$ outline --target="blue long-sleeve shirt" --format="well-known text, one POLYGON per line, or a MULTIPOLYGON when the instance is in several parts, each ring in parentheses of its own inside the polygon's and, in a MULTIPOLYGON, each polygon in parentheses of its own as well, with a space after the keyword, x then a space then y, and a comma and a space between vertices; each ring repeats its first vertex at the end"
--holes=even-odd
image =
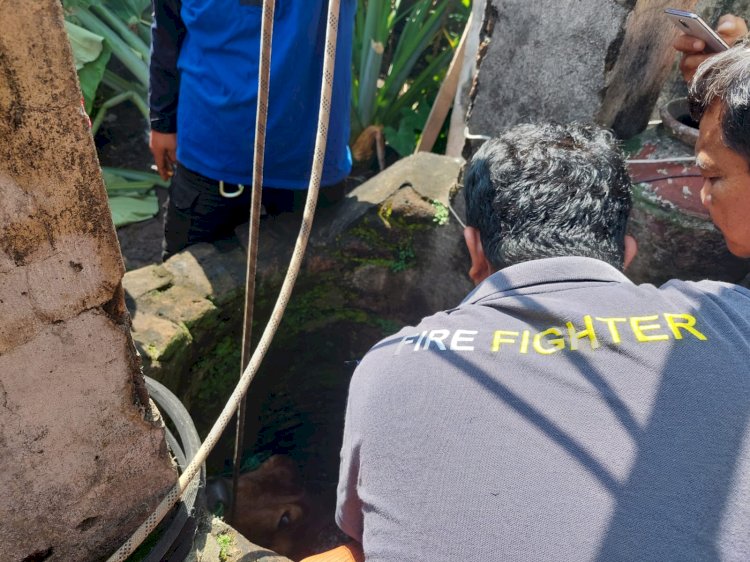
MULTIPOLYGON (((233 183, 251 184, 262 7, 262 0, 154 0, 149 98, 151 113, 151 126, 154 131, 177 133, 177 157, 181 164, 208 177, 233 183)), ((308 184, 316 133, 325 40, 327 0, 287 0, 277 3, 275 12, 264 172, 264 186, 304 190, 308 184)), ((351 85, 350 70, 354 15, 357 0, 343 0, 341 4, 331 115, 322 184, 329 185, 341 181, 351 170, 351 158, 348 146, 351 85)))

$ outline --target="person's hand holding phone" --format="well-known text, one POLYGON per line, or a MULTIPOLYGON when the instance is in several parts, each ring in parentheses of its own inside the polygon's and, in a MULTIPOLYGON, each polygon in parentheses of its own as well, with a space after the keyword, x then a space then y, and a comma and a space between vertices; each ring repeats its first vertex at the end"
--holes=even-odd
MULTIPOLYGON (((715 53, 705 52, 706 45, 704 41, 690 35, 683 34, 677 38, 673 44, 674 48, 683 53, 680 65, 680 69, 686 82, 690 82, 695 72, 700 64, 715 53)), ((748 33, 748 28, 744 19, 727 13, 720 18, 716 31, 719 35, 727 44, 731 46, 739 39, 748 33)))

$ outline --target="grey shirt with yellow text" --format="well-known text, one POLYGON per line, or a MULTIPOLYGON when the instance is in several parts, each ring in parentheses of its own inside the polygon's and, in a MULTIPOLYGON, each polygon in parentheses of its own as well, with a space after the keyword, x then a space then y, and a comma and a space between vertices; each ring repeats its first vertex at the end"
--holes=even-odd
POLYGON ((502 269, 483 282, 457 308, 439 313, 376 344, 353 375, 348 400, 336 519, 343 531, 362 543, 369 561, 552 560, 556 561, 617 560, 750 560, 750 291, 725 283, 672 281, 660 287, 632 284, 622 273, 599 260, 573 257, 537 260, 502 269))

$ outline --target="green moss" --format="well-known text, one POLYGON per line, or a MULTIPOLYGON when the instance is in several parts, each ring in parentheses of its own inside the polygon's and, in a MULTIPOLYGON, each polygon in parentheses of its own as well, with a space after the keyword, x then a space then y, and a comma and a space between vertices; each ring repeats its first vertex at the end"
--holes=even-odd
POLYGON ((374 258, 360 257, 350 257, 349 261, 355 264, 362 265, 372 265, 389 269, 393 268, 394 260, 385 258, 380 258, 372 257, 374 258))
POLYGON ((410 245, 405 245, 399 248, 397 254, 398 258, 390 268, 395 272, 403 271, 409 268, 414 264, 416 257, 414 250, 410 245))
POLYGON ((360 301, 355 294, 347 291, 342 291, 341 286, 337 283, 338 277, 334 275, 327 278, 318 278, 313 286, 302 285, 295 290, 295 294, 290 301, 283 319, 280 332, 277 337, 281 340, 290 340, 296 338, 302 333, 309 333, 321 330, 326 326, 337 322, 346 321, 358 323, 368 323, 368 316, 363 310, 356 308, 356 303, 360 301))
POLYGON ((196 362, 191 370, 191 376, 202 381, 196 393, 196 398, 199 404, 215 404, 225 399, 236 384, 239 376, 241 357, 241 342, 231 335, 227 335, 218 341, 214 349, 202 357, 196 362))
POLYGON ((154 360, 159 358, 159 351, 158 347, 154 344, 150 343, 146 345, 145 350, 150 359, 154 360))
POLYGON ((389 215, 390 223, 389 229, 384 231, 380 226, 369 224, 364 221, 351 230, 351 235, 359 239, 372 249, 367 255, 351 255, 345 251, 338 255, 356 265, 373 265, 390 269, 395 272, 401 272, 413 266, 416 259, 416 254, 413 248, 413 236, 414 232, 425 229, 425 224, 408 222, 403 217, 389 215))
MULTIPOLYGON (((343 324, 356 324, 372 326, 385 336, 399 330, 399 324, 393 321, 375 317, 361 308, 362 297, 353 289, 343 287, 339 272, 332 272, 325 275, 318 274, 312 278, 301 277, 285 312, 279 331, 276 336, 274 346, 287 347, 298 347, 297 339, 313 334, 324 333, 327 327, 343 324)), ((256 295, 256 313, 253 333, 257 339, 264 328, 273 302, 268 302, 276 297, 276 293, 266 294, 269 288, 263 287, 256 295)), ((341 260, 348 267, 352 264, 373 264, 391 269, 399 267, 396 260, 380 258, 362 258, 350 256, 341 260)), ((402 267, 406 268, 413 255, 409 248, 401 252, 402 267)))
POLYGON ((225 532, 220 534, 216 537, 217 545, 218 543, 220 549, 219 554, 219 558, 220 562, 228 562, 230 559, 230 549, 234 541, 234 537, 229 533, 225 532))
POLYGON ((378 318, 372 318, 371 322, 381 330, 384 337, 391 335, 397 332, 402 328, 401 324, 390 319, 378 318))
POLYGON ((442 226, 449 222, 450 212, 447 206, 443 205, 441 202, 433 200, 432 204, 435 210, 435 214, 433 218, 433 222, 437 223, 437 225, 442 226))
POLYGON ((388 240, 387 237, 382 234, 374 227, 363 222, 351 229, 350 234, 371 246, 374 250, 391 247, 393 243, 388 240))
POLYGON ((171 338, 161 348, 156 341, 148 341, 144 346, 144 350, 151 361, 163 361, 168 360, 184 350, 187 345, 192 341, 192 336, 184 323, 177 323, 180 330, 174 333, 171 338))

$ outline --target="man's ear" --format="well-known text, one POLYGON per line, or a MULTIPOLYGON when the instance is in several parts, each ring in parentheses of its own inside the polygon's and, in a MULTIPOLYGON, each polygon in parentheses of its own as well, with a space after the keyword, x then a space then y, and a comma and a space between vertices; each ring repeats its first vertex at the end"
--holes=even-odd
POLYGON ((464 237, 471 259, 471 267, 469 271, 469 276, 476 286, 493 273, 493 269, 484 252, 479 231, 475 227, 467 226, 464 230, 464 237))
POLYGON ((624 260, 623 269, 626 270, 629 266, 637 254, 637 242, 633 236, 629 235, 625 235, 624 240, 624 260))

